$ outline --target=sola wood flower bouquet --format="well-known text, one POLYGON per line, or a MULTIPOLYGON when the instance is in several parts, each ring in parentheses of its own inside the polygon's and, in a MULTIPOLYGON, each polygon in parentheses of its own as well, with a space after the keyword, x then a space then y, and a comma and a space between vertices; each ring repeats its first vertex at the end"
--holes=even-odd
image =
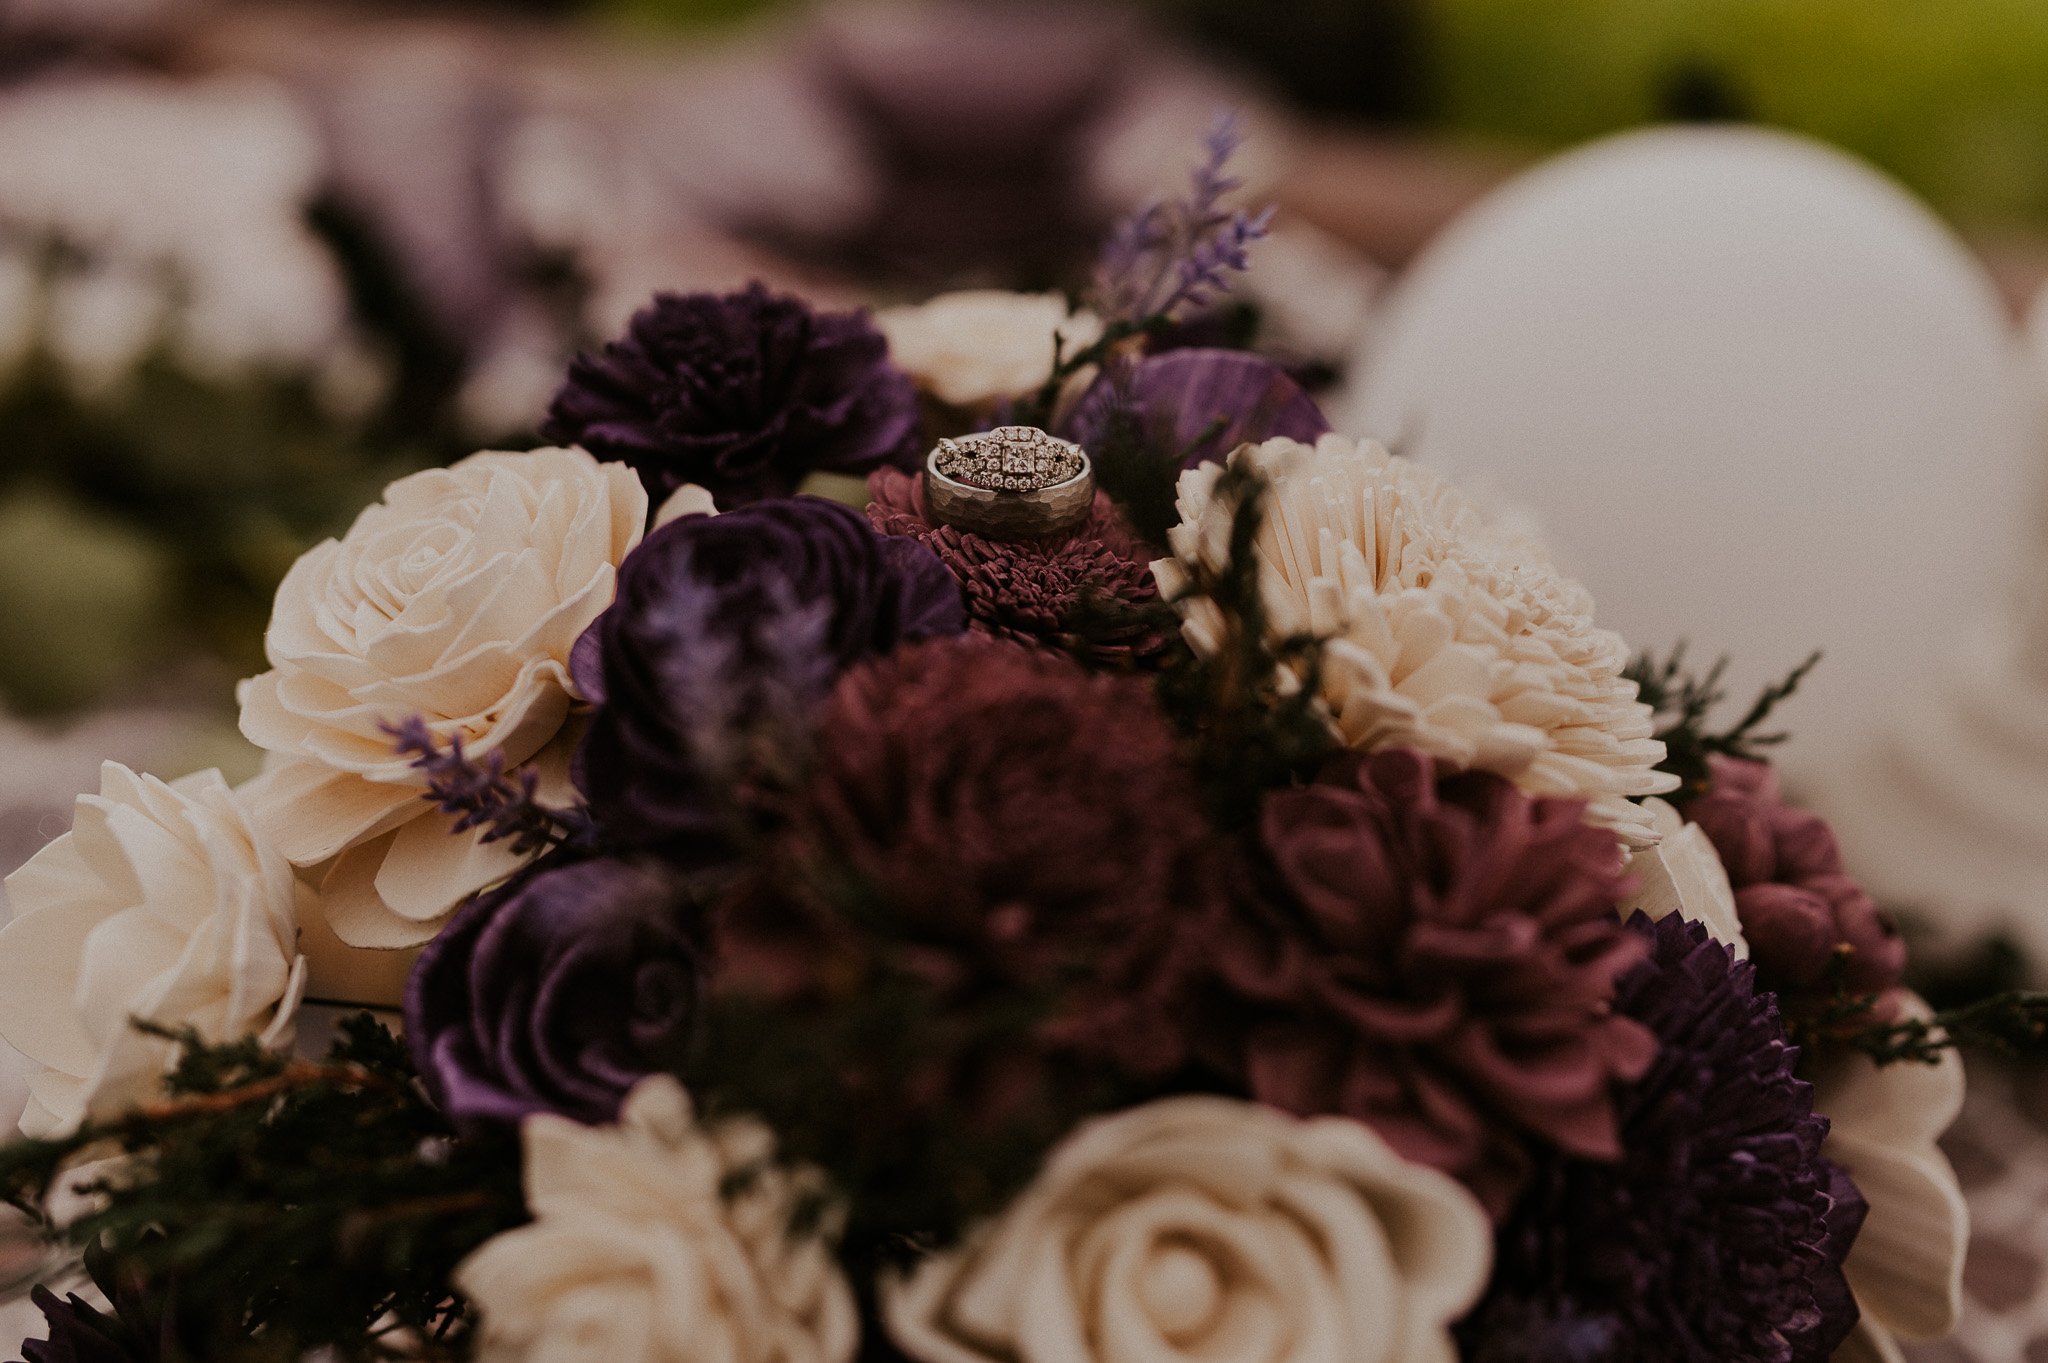
POLYGON ((0 1032, 44 1068, 0 1179, 60 1270, 80 1256, 105 1299, 37 1290, 51 1338, 23 1346, 30 1363, 329 1357, 676 1363, 1316 1363, 1881 1360, 1951 1324, 1966 1228, 1955 1181, 1934 1143, 1962 1096, 1949 1032, 1901 987, 1902 942, 1841 866, 1826 826, 1781 801, 1757 728, 1779 687, 1731 729, 1710 728, 1714 682, 1639 665, 1538 547, 1427 468, 1328 429, 1309 395, 1267 358, 1203 343, 1212 309, 1264 222, 1227 207, 1221 134, 1187 198, 1140 213, 1113 237, 1086 302, 973 293, 871 316, 825 313, 765 290, 656 298, 620 340, 575 363, 549 417, 554 449, 483 454, 402 480, 284 582, 241 724, 269 761, 239 790, 210 773, 168 783, 110 765, 72 828, 7 882, 17 917, 0 935, 0 1032), (313 1003, 402 1010, 402 1027, 346 1010, 326 1051, 290 1039, 313 1003))

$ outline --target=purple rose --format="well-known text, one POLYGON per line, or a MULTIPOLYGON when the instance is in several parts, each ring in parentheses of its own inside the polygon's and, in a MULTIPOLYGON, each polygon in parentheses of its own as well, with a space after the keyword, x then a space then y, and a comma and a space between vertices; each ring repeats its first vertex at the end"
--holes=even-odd
POLYGON ((760 502, 717 516, 685 516, 655 531, 621 565, 615 602, 580 638, 570 661, 576 684, 599 708, 576 756, 576 781, 606 833, 631 841, 718 844, 728 830, 732 792, 753 737, 776 740, 777 726, 803 728, 844 667, 910 640, 963 633, 967 619, 959 587, 939 559, 921 544, 875 533, 861 514, 832 501, 801 497, 760 502))
POLYGON ((883 464, 913 467, 918 451, 918 416, 913 384, 888 361, 886 341, 864 313, 815 313, 800 299, 770 293, 758 282, 735 294, 661 294, 632 318, 626 336, 572 362, 567 382, 551 404, 544 431, 553 442, 582 445, 599 459, 629 463, 657 501, 685 482, 704 486, 722 509, 790 493, 814 469, 861 475, 883 464))
POLYGON ((687 1045, 699 990, 701 958, 686 890, 675 874, 653 863, 597 858, 543 866, 467 904, 423 954, 410 979, 405 1008, 407 1040, 430 1094, 452 1120, 465 1129, 548 1111, 592 1124, 613 1121, 626 1094, 645 1075, 679 1068, 687 1045))
POLYGON ((1107 371, 1083 397, 1069 423, 1068 435, 1091 450, 1099 448, 1120 423, 1126 423, 1143 448, 1170 464, 1188 467, 1225 458, 1238 444, 1285 436, 1311 445, 1331 428, 1314 400, 1277 363, 1243 351, 1197 348, 1171 351, 1144 359, 1127 371, 1107 371))

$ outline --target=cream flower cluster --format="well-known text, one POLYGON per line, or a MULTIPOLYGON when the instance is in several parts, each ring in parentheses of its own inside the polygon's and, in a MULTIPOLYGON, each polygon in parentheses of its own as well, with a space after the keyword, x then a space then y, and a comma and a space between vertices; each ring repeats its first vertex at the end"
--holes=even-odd
POLYGON ((1084 1125, 1051 1155, 1039 1179, 984 1233, 961 1250, 931 1258, 884 1292, 885 1321, 899 1346, 918 1363, 1324 1363, 1448 1363, 1457 1356, 1448 1328, 1478 1298, 1491 1268, 1491 1226, 1475 1199, 1450 1177, 1403 1161, 1364 1125, 1337 1117, 1305 1121, 1253 1104, 1197 1095, 1160 1101, 1084 1125))
POLYGON ((258 833, 249 814, 214 770, 169 783, 107 763, 98 794, 78 797, 72 830, 49 844, 5 882, 15 916, 0 933, 0 1035, 44 1070, 30 1079, 30 1100, 20 1125, 29 1136, 67 1135, 83 1118, 108 1116, 152 1098, 177 1055, 176 1044, 135 1029, 135 1018, 194 1030, 216 1044, 253 1036, 268 1044, 287 1044, 306 970, 298 945, 298 885, 289 865, 258 833))
POLYGON ((849 1363, 859 1340, 856 1306, 823 1232, 794 1236, 791 1226, 800 1203, 819 1194, 818 1176, 778 1166, 767 1128, 747 1120, 699 1125, 681 1085, 663 1075, 643 1081, 629 1097, 616 1128, 589 1128, 552 1115, 533 1116, 523 1125, 524 1181, 532 1223, 490 1239, 459 1266, 454 1279, 482 1313, 479 1363, 849 1363))
POLYGON ((428 941, 460 900, 517 869, 507 845, 452 832, 453 820, 422 799, 422 778, 394 748, 392 728, 418 716, 442 744, 458 738, 472 755, 501 754, 508 765, 532 762, 542 777, 542 796, 567 790, 570 647, 612 599, 616 567, 644 532, 648 501, 633 471, 571 448, 484 454, 398 480, 346 533, 302 556, 280 586, 265 643, 271 670, 241 684, 241 728, 271 759, 245 795, 268 833, 294 865, 319 868, 325 926, 351 947, 406 948, 428 941))
MULTIPOLYGON (((1284 438, 1238 449, 1231 462, 1265 478, 1269 489, 1256 547, 1263 598, 1274 637, 1323 637, 1321 697, 1343 742, 1358 750, 1411 745, 1455 767, 1498 772, 1533 795, 1585 799, 1592 819, 1612 827, 1632 847, 1656 841, 1649 817, 1631 798, 1674 790, 1677 778, 1655 770, 1665 751, 1653 735, 1652 713, 1623 674, 1629 653, 1618 634, 1594 626, 1592 601, 1582 587, 1558 573, 1541 548, 1479 512, 1441 477, 1372 443, 1329 434, 1312 447, 1284 438)), ((1175 557, 1155 563, 1155 573, 1169 597, 1185 591, 1188 561, 1221 568, 1227 558, 1232 507, 1214 493, 1224 468, 1212 463, 1183 474, 1179 490, 1180 523, 1169 535, 1175 557)), ((1222 647, 1220 617, 1209 603, 1193 602, 1185 618, 1185 637, 1202 652, 1222 647)))

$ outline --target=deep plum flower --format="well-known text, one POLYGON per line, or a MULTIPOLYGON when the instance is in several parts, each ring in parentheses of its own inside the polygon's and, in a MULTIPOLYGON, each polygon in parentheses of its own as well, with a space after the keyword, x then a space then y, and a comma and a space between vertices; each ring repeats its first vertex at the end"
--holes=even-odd
MULTIPOLYGON (((60 1298, 45 1285, 34 1286, 29 1297, 47 1324, 47 1338, 24 1340, 19 1346, 22 1363, 150 1363, 191 1356, 181 1345, 175 1293, 157 1289, 132 1262, 119 1260, 95 1243, 84 1250, 84 1265, 92 1282, 110 1304, 110 1311, 102 1311, 73 1291, 60 1298)), ((156 1243, 161 1238, 153 1233, 148 1239, 156 1243)))
POLYGON ((1025 1046, 1110 1058, 1143 1070, 1169 1069, 1184 1057, 1184 1036, 1166 1017, 1162 991, 1180 970, 1210 901, 1209 828, 1173 733, 1137 679, 1089 674, 1061 655, 972 638, 913 646, 848 672, 821 717, 816 767, 793 812, 789 861, 815 884, 854 884, 883 916, 854 922, 841 902, 746 907, 721 921, 721 967, 741 986, 814 997, 875 968, 920 981, 944 1011, 962 1017, 1044 1004, 1025 1046))
POLYGON ((1821 1363, 1854 1326, 1858 1315, 1841 1268, 1866 1212, 1862 1198, 1842 1171, 1820 1155, 1828 1121, 1812 1111, 1812 1089, 1792 1073, 1798 1051, 1787 1043, 1772 996, 1757 989, 1757 972, 1700 926, 1674 915, 1653 923, 1638 914, 1628 925, 1652 946, 1652 958, 1619 982, 1614 1007, 1648 1027, 1660 1041, 1656 1062, 1618 1101, 1623 1154, 1614 1162, 1547 1156, 1499 1236, 1491 1295, 1463 1326, 1464 1357, 1472 1363, 1629 1363, 1650 1357, 1675 1363, 1821 1363))
POLYGON ((1788 1010, 1831 995, 1837 984, 1851 993, 1884 993, 1899 984, 1907 952, 1895 924, 1845 871, 1834 836, 1824 819, 1783 802, 1775 771, 1767 763, 1717 756, 1712 759, 1709 793, 1685 805, 1684 816, 1701 827, 1715 846, 1735 890, 1737 911, 1763 986, 1778 992, 1788 1010))
POLYGON ((1210 1014, 1236 1023, 1219 1044, 1256 1097, 1299 1114, 1339 1113, 1370 1122, 1403 1156, 1457 1174, 1499 1215, 1515 1190, 1531 1140, 1596 1160, 1618 1154, 1613 1101, 1615 1082, 1640 1076, 1654 1055, 1654 1041, 1642 1026, 1611 1011, 1614 982, 1643 955, 1643 942, 1624 930, 1615 909, 1625 882, 1612 832, 1589 827, 1579 801, 1531 800, 1501 778, 1474 772, 1439 781, 1431 759, 1410 749, 1389 749, 1365 758, 1345 758, 1323 781, 1268 797, 1257 832, 1263 865, 1213 954, 1213 979, 1222 994, 1210 1014))
POLYGON ((825 499, 800 497, 760 502, 725 514, 685 516, 655 530, 621 567, 616 600, 578 642, 570 660, 576 686, 599 707, 577 756, 576 779, 608 835, 629 840, 717 842, 728 831, 722 797, 743 758, 746 735, 762 726, 801 725, 845 666, 909 640, 958 633, 967 625, 958 586, 930 551, 912 541, 878 535, 856 511, 825 499))
POLYGON ((429 1091, 450 1119, 467 1129, 547 1111, 592 1124, 612 1121, 632 1086, 649 1074, 674 1070, 683 1059, 699 989, 700 952, 689 894, 677 876, 656 864, 614 859, 545 864, 464 906, 414 967, 406 997, 406 1037, 429 1091))
POLYGON ((1146 452, 1176 468, 1224 459, 1239 444, 1284 436, 1310 445, 1332 428, 1315 402, 1285 370, 1269 359, 1241 351, 1193 347, 1154 355, 1125 370, 1112 369, 1101 376, 1077 405, 1065 434, 1093 450, 1128 423, 1128 433, 1146 452))
POLYGON ((1086 523, 1066 535, 1020 540, 998 540, 933 521, 925 505, 919 478, 885 468, 870 475, 868 518, 878 532, 911 538, 931 549, 961 583, 972 630, 1019 642, 1056 647, 1077 647, 1099 663, 1116 663, 1157 654, 1169 644, 1172 630, 1137 614, 1159 598, 1148 564, 1154 555, 1136 542, 1107 496, 1098 492, 1093 514, 1086 523), (1090 611, 1106 622, 1084 633, 1078 627, 1090 611), (1107 623, 1110 610, 1128 615, 1126 622, 1107 623))
POLYGON ((806 474, 818 470, 862 474, 881 464, 909 464, 918 453, 916 400, 911 381, 888 362, 886 341, 864 313, 815 313, 800 299, 773 294, 757 283, 733 294, 661 294, 633 317, 624 337, 575 360, 545 422, 549 438, 634 467, 657 501, 687 482, 708 488, 722 509, 793 492, 806 474))

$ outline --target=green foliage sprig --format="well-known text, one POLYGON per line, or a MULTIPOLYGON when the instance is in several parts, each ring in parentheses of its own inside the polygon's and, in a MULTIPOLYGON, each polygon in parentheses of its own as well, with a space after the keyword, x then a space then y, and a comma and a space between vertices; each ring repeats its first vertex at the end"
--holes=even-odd
POLYGON ((1336 752, 1337 743, 1319 699, 1322 641, 1309 634, 1272 639, 1255 546, 1263 521, 1268 485, 1259 474, 1241 467, 1225 467, 1211 494, 1231 515, 1227 556, 1218 567, 1196 557, 1179 560, 1189 583, 1172 605, 1176 612, 1207 605, 1221 628, 1221 646, 1206 656, 1187 649, 1160 675, 1159 694, 1164 708, 1194 741, 1194 759, 1225 829, 1250 825, 1267 790, 1288 786, 1309 776, 1336 752))
POLYGON ((1839 994, 1825 1006, 1787 1022, 1791 1039, 1810 1053, 1824 1054, 1845 1049, 1863 1054, 1881 1066, 1905 1062, 1935 1064, 1946 1050, 1969 1048, 2016 1056, 2048 1054, 2048 992, 2010 990, 1933 1012, 1930 1016, 1879 1020, 1874 1016, 1880 996, 1839 994))
POLYGON ((447 1284, 457 1263, 485 1239, 525 1220, 515 1137, 462 1140, 426 1099, 403 1045, 367 1013, 347 1020, 327 1059, 316 1064, 280 1056, 251 1041, 215 1046, 192 1034, 143 1028, 179 1042, 183 1052, 163 1099, 114 1118, 88 1122, 73 1136, 0 1145, 0 1195, 40 1220, 44 1202, 78 1160, 126 1155, 110 1172, 76 1188, 97 1205, 67 1226, 44 1229, 54 1243, 98 1247, 150 1283, 175 1294, 181 1344, 207 1363, 281 1363, 325 1347, 346 1363, 460 1359, 471 1316, 447 1284))
POLYGON ((1655 736, 1666 745, 1666 757, 1660 768, 1681 777, 1680 799, 1704 794, 1709 780, 1709 757, 1717 755, 1760 761, 1766 749, 1782 744, 1790 736, 1784 731, 1764 731, 1763 726, 1780 704, 1791 697, 1823 656, 1817 649, 1781 680, 1766 686, 1733 726, 1718 731, 1710 727, 1710 716, 1726 702, 1728 691, 1724 678, 1730 659, 1724 654, 1701 676, 1686 671, 1686 645, 1682 640, 1661 663, 1647 651, 1634 658, 1624 674, 1639 685, 1639 698, 1651 706, 1659 726, 1655 736))

